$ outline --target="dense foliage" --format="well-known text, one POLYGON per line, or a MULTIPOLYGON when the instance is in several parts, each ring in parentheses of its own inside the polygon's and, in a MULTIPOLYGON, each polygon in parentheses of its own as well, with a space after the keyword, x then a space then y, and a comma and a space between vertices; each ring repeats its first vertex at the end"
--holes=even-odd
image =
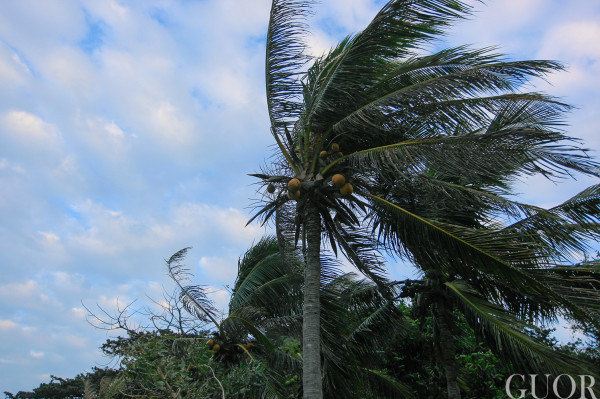
MULTIPOLYGON (((107 341, 103 347, 107 355, 121 355, 126 359, 119 370, 96 369, 67 379, 52 377, 51 383, 44 383, 30 392, 6 393, 6 399, 48 399, 105 398, 123 399, 128 397, 114 389, 139 398, 222 398, 222 392, 217 379, 222 383, 226 398, 260 398, 259 392, 264 383, 265 366, 248 356, 234 364, 222 364, 214 359, 214 354, 204 343, 211 337, 206 335, 190 337, 154 331, 142 335, 107 341), (172 389, 181 389, 180 396, 169 395, 172 389), (88 396, 84 396, 86 380, 89 384, 88 396), (113 385, 113 393, 107 390, 110 381, 113 385)), ((408 333, 384 348, 373 348, 373 352, 382 353, 376 367, 386 371, 403 383, 420 399, 436 399, 444 397, 446 386, 443 371, 436 361, 432 344, 432 331, 430 319, 423 325, 411 316, 411 307, 401 305, 401 313, 410 318, 408 333)), ((466 399, 505 399, 504 384, 507 376, 515 372, 511 366, 503 362, 478 339, 473 331, 463 323, 461 327, 462 334, 457 337, 457 357, 460 367, 460 384, 466 399)), ((534 333, 559 350, 571 353, 586 359, 600 367, 600 343, 591 331, 587 332, 589 341, 560 344, 549 336, 550 330, 539 330, 534 333)), ((286 381, 290 394, 289 398, 296 398, 293 393, 299 393, 299 374, 286 375, 286 381)), ((300 345, 297 339, 285 338, 280 341, 281 349, 291 353, 299 353, 300 345)), ((361 396, 368 399, 378 396, 361 396)))

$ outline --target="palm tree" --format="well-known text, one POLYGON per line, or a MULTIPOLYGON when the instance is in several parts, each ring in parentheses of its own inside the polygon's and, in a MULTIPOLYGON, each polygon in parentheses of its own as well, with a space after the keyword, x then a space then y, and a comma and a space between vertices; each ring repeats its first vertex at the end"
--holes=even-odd
MULTIPOLYGON (((511 61, 489 49, 474 49, 462 46, 423 55, 423 48, 442 33, 451 22, 468 14, 469 6, 458 0, 390 0, 364 30, 343 40, 326 55, 309 61, 303 53, 302 39, 307 29, 304 21, 310 2, 298 0, 273 0, 268 32, 266 59, 266 91, 272 133, 278 148, 274 162, 258 175, 267 190, 263 205, 256 215, 266 221, 279 213, 291 220, 296 241, 301 239, 305 258, 303 300, 303 397, 322 399, 320 316, 321 241, 324 237, 335 254, 338 250, 379 287, 388 298, 392 296, 377 248, 403 255, 425 271, 432 270, 445 277, 442 281, 464 281, 479 294, 518 315, 533 318, 556 315, 557 309, 572 316, 589 317, 582 306, 595 300, 588 295, 584 300, 566 292, 548 270, 559 257, 550 242, 565 232, 567 223, 542 223, 549 231, 501 226, 507 217, 545 215, 544 221, 553 219, 541 210, 518 203, 509 197, 515 177, 524 175, 567 176, 573 171, 598 176, 598 167, 578 144, 563 132, 563 115, 570 107, 545 94, 520 91, 528 80, 563 68, 559 62, 545 60, 511 61), (418 198, 410 193, 411 186, 430 190, 431 195, 442 195, 457 214, 466 213, 465 221, 446 220, 435 212, 420 213, 418 198), (471 209, 473 200, 489 204, 482 212, 471 209), (438 186, 438 179, 448 184, 438 186)), ((579 235, 589 235, 598 220, 594 209, 578 209, 575 220, 591 217, 595 221, 575 227, 579 235)), ((449 377, 449 398, 460 398, 460 391, 451 385, 449 377)), ((438 197, 424 197, 429 207, 435 209, 438 197)), ((457 292, 457 283, 448 290, 457 292)))
MULTIPOLYGON (((402 295, 414 298, 420 316, 430 315, 435 322, 437 341, 441 363, 446 371, 450 396, 459 397, 453 335, 454 314, 456 310, 463 312, 473 328, 481 333, 498 355, 527 371, 533 373, 542 369, 558 374, 568 371, 580 374, 586 370, 580 360, 553 351, 548 347, 532 339, 526 331, 533 330, 532 321, 554 321, 567 310, 573 319, 578 320, 582 309, 589 313, 587 320, 600 320, 600 270, 589 263, 540 268, 534 278, 544 281, 549 298, 536 298, 532 301, 509 294, 504 298, 498 298, 496 290, 504 288, 500 285, 483 287, 475 270, 465 270, 459 275, 452 271, 441 271, 414 247, 414 260, 426 277, 421 281, 407 281, 402 295)), ((529 205, 506 202, 502 197, 497 197, 473 178, 467 192, 456 186, 446 169, 445 174, 436 176, 432 185, 407 183, 389 189, 397 203, 405 202, 402 206, 409 211, 447 224, 447 228, 476 228, 480 235, 493 233, 485 221, 506 211, 517 221, 503 228, 505 232, 517 232, 520 237, 527 238, 531 247, 536 240, 541 240, 531 254, 537 261, 548 265, 569 262, 569 253, 585 253, 591 249, 586 246, 586 241, 597 240, 600 233, 598 222, 600 214, 600 185, 592 186, 556 207, 547 210, 529 205)), ((430 241, 438 251, 448 251, 444 243, 431 236, 430 241)), ((395 214, 381 215, 395 218, 395 214)))
MULTIPOLYGON (((286 388, 285 380, 301 372, 298 354, 280 349, 287 340, 302 339, 302 298, 303 266, 299 256, 291 252, 284 258, 277 240, 272 237, 264 237, 247 251, 239 260, 237 277, 232 290, 227 316, 220 321, 214 306, 207 296, 204 287, 187 282, 188 272, 183 263, 187 249, 178 252, 167 261, 169 273, 179 287, 182 300, 188 310, 202 321, 214 319, 216 327, 212 344, 219 344, 214 357, 223 362, 248 360, 264 363, 267 367, 263 368, 264 391, 255 393, 257 397, 297 397, 286 388)), ((324 321, 320 334, 323 340, 325 395, 330 398, 341 397, 350 398, 379 397, 383 394, 409 398, 414 396, 407 387, 379 369, 384 348, 396 337, 392 332, 402 330, 402 318, 396 304, 385 299, 374 284, 358 279, 354 275, 340 273, 335 259, 323 257, 324 274, 320 293, 324 321)))

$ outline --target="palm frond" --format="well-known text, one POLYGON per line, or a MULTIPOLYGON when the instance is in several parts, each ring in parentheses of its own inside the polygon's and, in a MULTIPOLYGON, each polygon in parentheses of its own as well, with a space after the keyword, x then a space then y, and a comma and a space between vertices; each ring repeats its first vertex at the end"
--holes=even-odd
POLYGON ((454 281, 445 284, 464 312, 474 329, 480 333, 492 347, 497 355, 508 360, 525 371, 538 372, 542 370, 547 373, 558 375, 563 373, 582 374, 595 374, 593 367, 582 362, 582 360, 554 350, 547 346, 536 341, 526 333, 527 329, 532 327, 516 318, 515 316, 504 309, 487 301, 464 282, 454 281))
POLYGON ((299 76, 307 60, 304 51, 303 37, 306 32, 305 20, 311 1, 301 0, 273 0, 271 7, 266 49, 266 64, 265 71, 267 102, 271 124, 271 131, 281 150, 291 167, 295 164, 291 154, 294 152, 293 143, 288 138, 286 132, 300 115, 302 108, 302 88, 299 76))
POLYGON ((561 133, 521 122, 498 129, 489 128, 458 135, 444 135, 432 134, 428 137, 406 140, 356 151, 337 159, 321 169, 321 174, 327 174, 332 168, 347 161, 353 169, 377 172, 378 170, 389 171, 390 176, 422 174, 430 170, 471 183, 490 184, 497 182, 501 183, 518 174, 543 174, 547 176, 567 176, 573 171, 594 175, 599 173, 598 164, 591 159, 585 150, 567 143, 571 139, 561 133))
POLYGON ((385 269, 383 260, 377 249, 377 243, 368 232, 364 228, 354 227, 347 229, 338 223, 336 229, 330 233, 334 233, 334 239, 348 260, 364 275, 376 284, 380 288, 381 292, 385 292, 390 298, 391 294, 388 281, 385 275, 385 269))
POLYGON ((376 360, 393 339, 402 333, 404 327, 403 318, 393 302, 386 300, 376 285, 364 280, 357 280, 353 274, 338 275, 338 276, 322 287, 321 298, 321 344, 325 374, 324 384, 328 391, 333 392, 337 395, 347 397, 356 391, 358 385, 364 385, 373 379, 366 370, 376 365, 376 360), (385 335, 380 333, 386 331, 385 335))
POLYGON ((305 94, 307 104, 306 120, 319 131, 327 130, 331 125, 331 121, 340 119, 339 112, 356 109, 353 105, 366 102, 363 95, 365 89, 378 83, 382 72, 387 68, 389 61, 410 55, 413 51, 442 33, 441 29, 452 21, 465 15, 469 9, 463 1, 438 0, 409 2, 402 0, 390 0, 363 31, 342 41, 338 47, 325 57, 315 63, 313 70, 309 75, 313 77, 305 94))
POLYGON ((586 323, 600 325, 600 263, 596 261, 574 265, 554 267, 537 271, 535 275, 556 293, 565 299, 568 304, 573 304, 573 306, 564 306, 564 312, 570 316, 570 318, 586 323))
POLYGON ((178 251, 169 258, 166 262, 169 275, 179 288, 180 292, 180 299, 185 309, 191 314, 201 320, 210 320, 220 330, 220 324, 217 320, 217 311, 212 302, 208 297, 204 287, 199 285, 189 284, 192 275, 189 269, 185 266, 183 262, 187 254, 191 247, 187 247, 178 251))
POLYGON ((301 267, 297 259, 289 259, 285 263, 278 250, 276 240, 270 237, 262 240, 257 245, 267 247, 269 252, 264 253, 260 250, 254 251, 256 247, 252 248, 240 262, 240 272, 233 291, 229 307, 230 312, 235 312, 248 306, 252 306, 262 309, 261 314, 262 318, 285 314, 289 309, 301 303, 301 293, 299 289, 302 279, 301 267))
POLYGON ((407 399, 416 397, 414 392, 407 385, 402 383, 391 376, 383 370, 373 369, 365 369, 366 373, 373 377, 373 381, 369 384, 378 390, 381 390, 382 386, 387 389, 385 391, 392 391, 395 395, 394 397, 406 398, 407 399))
POLYGON ((546 210, 540 209, 533 214, 516 222, 505 229, 515 231, 521 234, 531 236, 540 241, 547 249, 550 255, 559 260, 565 259, 570 260, 576 255, 587 252, 591 249, 588 243, 598 241, 600 237, 600 185, 592 185, 561 204, 546 210))
MULTIPOLYGON (((423 111, 413 114, 429 124, 432 117, 445 111, 444 118, 451 121, 464 121, 469 119, 464 117, 465 107, 461 107, 460 99, 469 100, 470 111, 499 102, 496 101, 472 101, 481 95, 498 94, 505 92, 513 92, 530 77, 540 76, 550 71, 562 68, 560 64, 550 61, 537 61, 489 62, 486 56, 482 61, 478 60, 472 64, 468 63, 430 70, 431 75, 424 73, 413 76, 400 75, 387 78, 385 84, 381 83, 371 92, 367 90, 369 96, 364 101, 333 123, 330 128, 333 135, 360 130, 387 132, 389 124, 394 121, 393 117, 399 114, 404 118, 404 123, 409 122, 407 116, 416 111, 423 111), (429 108, 436 107, 436 113, 432 113, 422 104, 429 104, 429 108)), ((447 128, 448 123, 440 125, 447 128)))
MULTIPOLYGON (((478 229, 470 229, 459 226, 440 223, 416 214, 379 196, 368 195, 374 202, 374 206, 382 206, 397 217, 392 220, 384 220, 379 215, 375 217, 374 227, 378 232, 383 244, 401 249, 403 240, 410 243, 409 238, 410 234, 415 235, 414 240, 424 242, 438 242, 440 252, 444 251, 446 255, 455 254, 455 263, 463 262, 477 268, 473 263, 477 263, 480 270, 503 278, 507 278, 513 283, 525 286, 531 284, 530 289, 535 290, 542 289, 532 278, 524 273, 523 268, 530 262, 530 268, 534 269, 540 266, 535 263, 537 259, 526 244, 513 240, 517 235, 499 235, 498 231, 478 229), (520 267, 515 267, 518 262, 520 267), (477 259, 483 260, 478 263, 477 259)), ((442 260, 436 258, 435 251, 425 248, 422 255, 435 258, 434 264, 442 260)), ((385 213, 380 209, 380 215, 385 213)))

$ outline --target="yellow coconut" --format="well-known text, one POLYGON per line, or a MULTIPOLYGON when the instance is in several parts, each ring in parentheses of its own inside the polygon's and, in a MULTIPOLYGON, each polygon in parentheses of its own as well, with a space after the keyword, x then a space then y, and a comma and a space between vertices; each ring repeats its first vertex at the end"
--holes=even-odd
POLYGON ((331 144, 331 148, 332 152, 338 152, 340 151, 340 147, 339 144, 334 142, 334 143, 331 144))
POLYGON ((322 151, 321 151, 319 155, 320 155, 321 158, 326 158, 328 154, 328 152, 324 150, 322 151))
POLYGON ((218 352, 220 350, 220 346, 217 342, 212 348, 212 349, 214 352, 218 352))
POLYGON ((297 178, 292 178, 288 183, 288 188, 291 192, 295 192, 299 190, 301 185, 301 183, 299 179, 297 178))
POLYGON ((346 179, 344 175, 340 174, 334 174, 331 179, 335 187, 340 188, 346 183, 346 179))
POLYGON ((216 342, 215 341, 214 339, 210 339, 205 343, 210 347, 214 346, 216 342))
POLYGON ((349 183, 345 183, 340 189, 340 193, 345 196, 350 195, 353 193, 353 186, 349 183))

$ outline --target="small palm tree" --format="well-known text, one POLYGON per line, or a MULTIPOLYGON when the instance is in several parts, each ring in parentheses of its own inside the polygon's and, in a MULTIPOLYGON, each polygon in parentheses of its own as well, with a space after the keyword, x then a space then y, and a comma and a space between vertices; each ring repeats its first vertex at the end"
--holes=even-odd
MULTIPOLYGON (((563 68, 557 61, 508 61, 490 49, 473 49, 463 46, 423 55, 423 47, 441 34, 453 20, 469 14, 468 5, 458 0, 390 0, 364 30, 343 40, 325 56, 309 61, 303 53, 302 39, 306 32, 305 18, 310 2, 298 0, 273 0, 267 38, 266 67, 266 91, 272 134, 278 147, 276 160, 262 173, 256 175, 266 186, 265 204, 256 215, 266 221, 279 213, 290 219, 296 240, 302 239, 305 261, 303 300, 303 397, 322 399, 320 316, 321 240, 324 236, 334 252, 341 251, 357 268, 372 279, 389 298, 391 289, 382 275, 382 263, 376 247, 404 255, 425 271, 433 270, 450 280, 467 281, 471 287, 517 314, 531 317, 555 314, 557 308, 586 317, 582 302, 574 295, 569 296, 547 270, 558 257, 551 245, 556 236, 565 233, 566 223, 552 224, 552 216, 541 218, 545 230, 508 228, 499 224, 517 212, 527 215, 544 213, 509 199, 511 184, 518 175, 542 174, 549 177, 567 175, 572 171, 598 176, 598 167, 578 145, 562 131, 564 113, 570 106, 544 94, 519 91, 527 80, 563 68), (410 193, 410 186, 429 191, 428 206, 434 208, 439 194, 452 201, 455 214, 466 213, 465 221, 446 220, 435 212, 419 213, 420 199, 410 193), (494 213, 472 210, 472 201, 487 202, 494 213)), ((579 209, 574 220, 585 219, 595 209, 579 209)), ((589 223, 576 227, 579 235, 586 235, 593 227, 589 223)), ((451 388, 448 396, 458 398, 461 392, 451 388)))
MULTIPOLYGON (((297 397, 297 392, 287 392, 285 380, 302 372, 297 352, 280 349, 287 340, 302 339, 302 295, 303 269, 300 257, 292 253, 283 255, 276 238, 265 237, 249 249, 239 261, 237 278, 233 287, 227 316, 221 322, 203 287, 186 282, 187 269, 182 263, 186 250, 178 251, 167 263, 169 272, 179 286, 181 297, 187 309, 201 320, 214 319, 217 328, 211 343, 216 359, 224 362, 239 361, 249 358, 253 361, 262 362, 269 366, 261 369, 265 383, 264 390, 255 394, 261 397, 297 397)), ((327 397, 361 398, 392 394, 396 397, 414 397, 408 388, 379 369, 384 348, 395 338, 394 332, 402 329, 402 319, 396 305, 383 297, 375 285, 352 275, 339 273, 336 261, 325 257, 322 261, 325 271, 320 294, 325 323, 321 325, 320 335, 323 339, 325 393, 327 397)))

